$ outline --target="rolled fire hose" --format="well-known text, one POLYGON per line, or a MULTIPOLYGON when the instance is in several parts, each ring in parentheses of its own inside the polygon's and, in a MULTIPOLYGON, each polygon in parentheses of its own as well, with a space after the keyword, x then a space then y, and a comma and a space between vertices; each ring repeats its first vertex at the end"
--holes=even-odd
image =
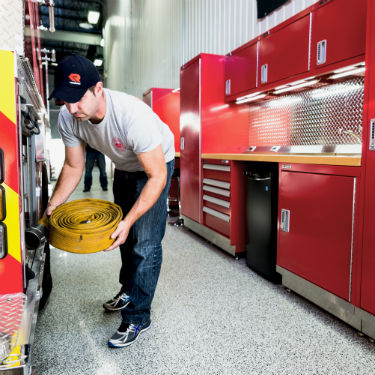
POLYGON ((92 253, 107 249, 115 240, 110 237, 122 219, 122 211, 120 206, 108 201, 96 199, 81 199, 65 203, 57 207, 52 213, 48 221, 49 237, 49 243, 56 248, 70 252, 77 253, 92 253))

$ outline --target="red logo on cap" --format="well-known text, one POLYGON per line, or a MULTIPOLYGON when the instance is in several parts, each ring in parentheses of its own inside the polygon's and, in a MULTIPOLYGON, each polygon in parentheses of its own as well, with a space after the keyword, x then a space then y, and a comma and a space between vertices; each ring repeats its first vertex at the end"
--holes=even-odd
POLYGON ((80 75, 75 73, 71 73, 69 76, 69 79, 74 82, 80 83, 80 79, 81 79, 80 75))

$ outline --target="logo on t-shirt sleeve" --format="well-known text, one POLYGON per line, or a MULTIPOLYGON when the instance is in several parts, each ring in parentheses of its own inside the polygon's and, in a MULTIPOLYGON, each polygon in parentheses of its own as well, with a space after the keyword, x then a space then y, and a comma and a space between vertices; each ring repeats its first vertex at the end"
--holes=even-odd
POLYGON ((112 140, 112 144, 115 148, 123 150, 126 150, 126 146, 122 143, 120 138, 113 138, 112 140))

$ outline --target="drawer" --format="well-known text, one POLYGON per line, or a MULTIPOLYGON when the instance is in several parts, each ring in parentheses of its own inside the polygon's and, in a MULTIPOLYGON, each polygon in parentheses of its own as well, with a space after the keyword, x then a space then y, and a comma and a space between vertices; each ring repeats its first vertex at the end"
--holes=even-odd
POLYGON ((229 238, 230 234, 230 218, 229 216, 216 211, 212 209, 207 207, 203 207, 203 215, 204 225, 229 238))
POLYGON ((230 182, 230 173, 221 171, 214 170, 210 170, 204 169, 203 172, 204 179, 205 178, 223 181, 230 182))
POLYGON ((210 159, 205 159, 201 161, 205 164, 216 165, 229 166, 230 168, 231 162, 230 160, 210 159))
MULTIPOLYGON (((203 204, 205 205, 203 206, 214 210, 230 217, 230 207, 224 207, 223 205, 212 202, 204 198, 203 197, 204 201, 203 204)), ((230 202, 227 202, 223 201, 223 202, 228 203, 230 202)))
POLYGON ((203 180, 203 184, 206 185, 208 185, 220 188, 221 189, 226 189, 230 190, 230 186, 231 186, 230 182, 227 182, 214 179, 204 178, 203 180))
POLYGON ((216 194, 219 196, 225 197, 229 198, 230 196, 230 191, 225 189, 223 189, 216 187, 207 185, 203 185, 203 191, 206 192, 211 192, 216 194))

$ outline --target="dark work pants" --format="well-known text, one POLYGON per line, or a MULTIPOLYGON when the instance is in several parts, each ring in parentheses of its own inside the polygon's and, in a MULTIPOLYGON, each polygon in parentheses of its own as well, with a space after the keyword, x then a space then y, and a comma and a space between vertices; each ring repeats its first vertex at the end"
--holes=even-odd
POLYGON ((84 185, 85 189, 90 189, 92 184, 92 171, 96 160, 97 161, 100 173, 100 183, 102 188, 107 188, 108 183, 107 181, 107 177, 105 169, 105 159, 104 155, 100 152, 95 150, 96 151, 86 151, 85 172, 84 181, 84 185))
MULTIPOLYGON (((120 248, 122 263, 119 280, 122 285, 122 291, 130 296, 131 302, 126 308, 121 311, 123 322, 137 324, 146 323, 150 318, 151 305, 159 276, 162 260, 162 247, 161 242, 165 233, 167 213, 167 196, 174 167, 174 160, 166 164, 168 176, 166 185, 159 198, 152 208, 136 221, 130 231, 126 242, 120 248)), ((126 172, 115 169, 113 189, 116 204, 120 205, 125 217, 139 196, 148 179, 144 172, 126 172)))

